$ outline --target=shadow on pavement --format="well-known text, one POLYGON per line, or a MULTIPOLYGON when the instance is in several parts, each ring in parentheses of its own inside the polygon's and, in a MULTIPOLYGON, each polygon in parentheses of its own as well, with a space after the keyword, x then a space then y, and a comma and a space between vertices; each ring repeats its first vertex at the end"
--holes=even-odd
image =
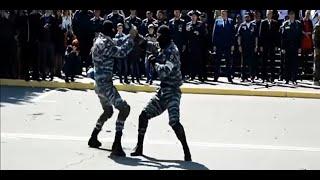
MULTIPOLYGON (((1 92, 1 96, 0 102, 2 103, 19 104, 28 103, 32 103, 32 101, 31 100, 40 95, 50 90, 43 88, 35 88, 17 87, 1 86, 0 90, 1 92)), ((5 105, 1 104, 1 108, 2 107, 5 105)))
MULTIPOLYGON (((127 153, 127 157, 123 157, 113 156, 109 155, 108 157, 117 163, 124 165, 131 166, 141 166, 152 167, 160 169, 164 169, 175 168, 189 170, 209 170, 206 166, 196 162, 188 162, 180 160, 162 160, 151 157, 145 155, 141 156, 147 160, 145 160, 135 157, 131 157, 127 153)), ((109 149, 101 148, 97 148, 97 149, 106 151, 111 152, 111 150, 109 149)))

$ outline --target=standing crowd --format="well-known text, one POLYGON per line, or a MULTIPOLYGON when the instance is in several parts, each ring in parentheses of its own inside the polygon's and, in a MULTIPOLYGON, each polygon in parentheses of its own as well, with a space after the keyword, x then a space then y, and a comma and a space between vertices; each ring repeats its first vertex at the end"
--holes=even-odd
POLYGON ((136 26, 139 34, 135 40, 133 50, 123 59, 115 59, 113 71, 119 78, 121 83, 140 83, 143 78, 150 84, 159 77, 147 59, 150 53, 144 46, 139 43, 140 39, 156 42, 157 30, 163 24, 168 25, 171 34, 180 54, 182 75, 183 79, 193 81, 197 79, 202 82, 207 81, 210 76, 217 82, 220 76, 226 76, 231 84, 236 76, 240 76, 242 81, 254 81, 260 78, 264 82, 274 82, 278 80, 296 84, 298 79, 308 78, 311 73, 315 85, 319 85, 320 75, 320 10, 217 10, 200 12, 196 10, 157 10, 154 17, 153 11, 145 11, 140 13, 145 13, 145 19, 139 18, 136 10, 125 11, 121 10, 108 11, 104 10, 17 10, 1 10, 0 21, 0 78, 7 78, 31 80, 51 80, 55 77, 64 78, 66 82, 74 81, 77 76, 84 75, 93 68, 91 50, 94 40, 101 31, 105 20, 110 20, 116 33, 112 36, 118 39, 128 34, 132 25, 136 26))

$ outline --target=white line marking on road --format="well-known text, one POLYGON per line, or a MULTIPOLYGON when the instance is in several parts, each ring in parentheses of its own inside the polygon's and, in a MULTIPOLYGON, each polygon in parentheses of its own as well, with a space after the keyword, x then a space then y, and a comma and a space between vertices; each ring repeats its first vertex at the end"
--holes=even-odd
MULTIPOLYGON (((189 142, 190 147, 191 146, 205 147, 220 148, 225 148, 244 149, 267 150, 271 150, 294 151, 303 151, 316 152, 320 152, 320 147, 310 147, 288 146, 265 145, 249 144, 232 144, 224 143, 202 142, 189 142)), ((75 141, 87 141, 89 137, 70 136, 56 135, 34 134, 12 133, 1 133, 1 138, 16 139, 37 139, 52 140, 75 141)), ((150 140, 146 139, 145 143, 157 145, 173 145, 177 144, 177 141, 152 140, 150 140)), ((136 143, 136 139, 123 139, 123 143, 134 144, 136 143)), ((113 142, 113 138, 100 138, 101 141, 106 142, 113 142)))

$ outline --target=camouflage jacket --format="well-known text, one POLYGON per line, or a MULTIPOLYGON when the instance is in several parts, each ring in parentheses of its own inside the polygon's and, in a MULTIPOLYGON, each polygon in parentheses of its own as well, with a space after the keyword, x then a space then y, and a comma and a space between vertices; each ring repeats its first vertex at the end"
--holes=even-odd
POLYGON ((105 35, 101 33, 100 32, 98 36, 95 40, 92 49, 91 48, 92 54, 92 60, 94 65, 96 86, 100 87, 106 85, 106 83, 112 83, 113 70, 114 62, 114 58, 121 58, 127 56, 130 51, 132 50, 134 43, 132 39, 128 35, 123 37, 124 38, 116 39, 112 39, 108 36, 105 35))
POLYGON ((173 43, 175 42, 171 42, 168 46, 167 48, 161 50, 159 49, 156 59, 155 69, 159 76, 161 82, 160 86, 163 87, 168 87, 178 88, 183 84, 181 72, 180 68, 181 64, 180 59, 180 55, 177 46, 173 43))

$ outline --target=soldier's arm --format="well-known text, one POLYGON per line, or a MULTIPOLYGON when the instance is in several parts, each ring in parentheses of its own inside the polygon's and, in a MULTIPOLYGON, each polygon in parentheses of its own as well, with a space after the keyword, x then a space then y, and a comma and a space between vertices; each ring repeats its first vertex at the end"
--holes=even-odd
POLYGON ((147 41, 146 50, 146 52, 153 54, 157 54, 159 49, 159 47, 158 42, 147 41))
POLYGON ((171 54, 168 60, 167 59, 165 64, 161 64, 157 63, 155 64, 155 68, 160 78, 164 78, 169 76, 170 74, 170 73, 174 67, 174 62, 177 60, 174 58, 177 58, 177 54, 171 54))
POLYGON ((212 36, 212 45, 215 46, 215 30, 217 21, 216 19, 213 27, 212 36))
POLYGON ((108 55, 114 57, 118 58, 122 58, 128 55, 131 51, 133 49, 134 43, 132 38, 128 37, 122 45, 118 46, 116 45, 111 47, 110 51, 109 52, 110 54, 108 55))

